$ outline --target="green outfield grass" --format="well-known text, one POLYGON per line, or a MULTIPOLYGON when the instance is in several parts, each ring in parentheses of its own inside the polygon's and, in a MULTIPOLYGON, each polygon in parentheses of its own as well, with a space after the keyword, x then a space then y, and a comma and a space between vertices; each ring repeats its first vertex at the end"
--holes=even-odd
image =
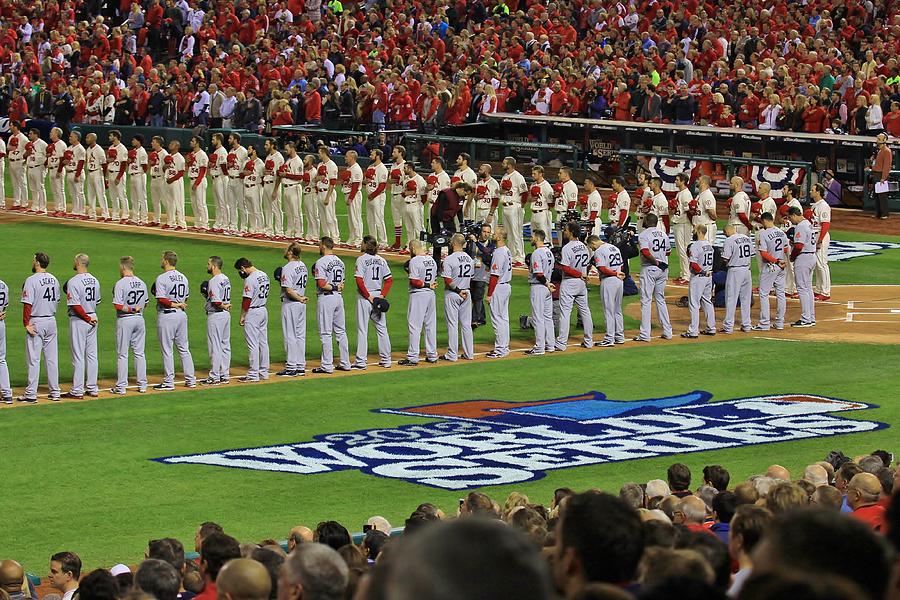
MULTIPOLYGON (((817 393, 849 400, 881 404, 881 408, 853 414, 849 417, 900 424, 900 408, 892 401, 898 378, 883 368, 900 360, 900 348, 820 343, 790 344, 795 363, 771 360, 787 351, 783 341, 745 340, 673 351, 663 346, 631 347, 607 354, 582 353, 539 359, 518 358, 496 363, 482 362, 443 369, 398 370, 354 377, 95 401, 81 404, 45 405, 1 412, 0 447, 6 468, 1 497, 11 513, 5 529, 4 555, 21 560, 29 570, 43 572, 49 553, 64 549, 76 550, 88 566, 138 562, 149 539, 175 535, 189 544, 198 522, 215 519, 240 540, 285 537, 290 526, 335 518, 357 532, 366 518, 379 513, 398 526, 419 502, 430 501, 452 513, 461 494, 348 471, 321 475, 296 475, 188 465, 165 465, 147 460, 163 456, 311 440, 312 435, 427 421, 369 412, 373 409, 469 399, 532 400, 602 390, 612 399, 641 399, 704 389, 718 400, 779 392, 817 393)), ((777 462, 799 474, 803 466, 837 448, 850 455, 896 446, 896 431, 889 429, 878 432, 551 471, 542 480, 484 490, 501 501, 513 488, 527 493, 533 501, 548 503, 555 487, 618 489, 622 483, 664 477, 666 465, 681 459, 693 469, 696 486, 704 464, 725 464, 736 482, 777 462)))

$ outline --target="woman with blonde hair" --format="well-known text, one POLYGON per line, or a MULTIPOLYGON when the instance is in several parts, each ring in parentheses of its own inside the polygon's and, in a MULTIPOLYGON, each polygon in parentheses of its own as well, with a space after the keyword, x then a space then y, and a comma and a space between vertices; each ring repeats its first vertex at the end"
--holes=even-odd
POLYGON ((774 93, 768 96, 768 103, 761 112, 759 130, 774 130, 778 129, 778 118, 782 109, 778 95, 774 93))
POLYGON ((869 100, 869 108, 866 117, 866 135, 872 136, 876 136, 884 132, 883 117, 883 111, 880 102, 880 96, 877 94, 872 94, 869 100))
POLYGON ((489 83, 483 86, 484 98, 481 105, 478 119, 479 123, 485 121, 485 115, 497 112, 498 101, 494 87, 489 83))

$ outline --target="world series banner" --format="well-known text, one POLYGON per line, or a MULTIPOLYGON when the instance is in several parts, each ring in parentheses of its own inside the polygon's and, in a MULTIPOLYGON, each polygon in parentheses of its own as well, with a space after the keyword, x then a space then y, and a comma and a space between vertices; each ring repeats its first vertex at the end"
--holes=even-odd
POLYGON ((648 162, 647 167, 651 177, 659 177, 662 183, 662 190, 668 194, 678 192, 675 183, 677 175, 686 171, 690 176, 690 181, 691 185, 699 175, 699 169, 700 161, 692 160, 685 160, 665 158, 651 157, 648 162))
POLYGON ((800 167, 777 167, 761 165, 755 165, 750 168, 750 172, 748 182, 752 187, 754 195, 757 191, 758 187, 762 182, 768 182, 771 186, 771 190, 770 197, 774 199, 782 198, 784 189, 788 184, 793 183, 801 186, 806 174, 804 168, 800 167))

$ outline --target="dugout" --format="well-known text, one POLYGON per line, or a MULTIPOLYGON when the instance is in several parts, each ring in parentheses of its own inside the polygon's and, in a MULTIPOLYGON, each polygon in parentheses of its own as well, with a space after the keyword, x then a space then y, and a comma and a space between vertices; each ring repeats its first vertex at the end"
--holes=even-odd
MULTIPOLYGON (((841 203, 847 206, 872 208, 875 202, 870 196, 870 183, 867 179, 866 166, 870 163, 875 151, 875 137, 772 131, 716 128, 701 126, 599 120, 571 117, 494 113, 487 116, 487 123, 483 133, 504 139, 548 143, 564 143, 578 146, 591 168, 599 172, 605 182, 620 172, 619 155, 623 149, 657 153, 717 155, 756 160, 755 164, 767 164, 771 161, 800 161, 812 164, 815 182, 819 173, 827 169, 833 171, 844 191, 841 203)), ((889 144, 894 152, 895 167, 900 171, 900 143, 892 139, 889 144)), ((900 208, 895 199, 892 210, 900 208)))

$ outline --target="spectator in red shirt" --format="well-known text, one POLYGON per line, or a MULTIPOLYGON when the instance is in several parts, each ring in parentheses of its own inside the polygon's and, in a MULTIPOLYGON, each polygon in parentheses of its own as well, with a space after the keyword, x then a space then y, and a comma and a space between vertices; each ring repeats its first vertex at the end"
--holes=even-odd
POLYGON ((613 119, 621 121, 632 121, 631 100, 631 94, 628 92, 626 83, 622 83, 618 85, 618 90, 610 107, 614 109, 614 114, 613 119))
POLYGON ((313 79, 304 95, 304 116, 306 124, 317 125, 321 123, 322 100, 318 89, 319 79, 313 79))
POLYGON ((853 511, 850 516, 867 524, 875 531, 880 531, 884 528, 886 508, 878 502, 882 490, 880 482, 875 475, 868 473, 859 473, 852 478, 847 489, 847 503, 853 511))
POLYGON ((900 103, 895 101, 891 103, 891 109, 889 113, 884 116, 883 120, 886 130, 891 137, 900 137, 900 103))
POLYGON ((204 582, 203 591, 194 598, 197 600, 217 600, 216 580, 222 568, 228 561, 241 557, 239 541, 224 533, 216 532, 205 537, 202 541, 200 551, 200 572, 204 582))
POLYGON ((809 98, 809 103, 803 114, 803 131, 807 133, 820 133, 824 132, 825 128, 828 124, 828 115, 826 110, 819 105, 818 99, 814 96, 809 98))

